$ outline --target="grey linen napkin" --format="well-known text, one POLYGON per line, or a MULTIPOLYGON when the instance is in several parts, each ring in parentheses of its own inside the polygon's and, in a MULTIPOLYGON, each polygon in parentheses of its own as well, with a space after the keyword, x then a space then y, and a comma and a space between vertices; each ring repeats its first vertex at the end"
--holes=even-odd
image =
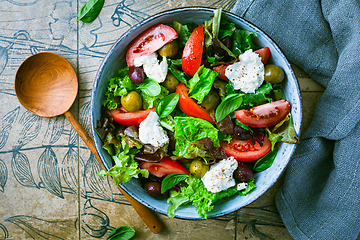
POLYGON ((308 73, 310 77, 323 85, 326 89, 317 106, 314 118, 309 128, 300 139, 300 143, 287 169, 284 184, 276 195, 276 204, 285 225, 294 239, 356 239, 360 230, 360 95, 360 0, 295 0, 291 1, 283 0, 237 0, 232 12, 252 22, 270 35, 279 45, 290 60, 308 73))

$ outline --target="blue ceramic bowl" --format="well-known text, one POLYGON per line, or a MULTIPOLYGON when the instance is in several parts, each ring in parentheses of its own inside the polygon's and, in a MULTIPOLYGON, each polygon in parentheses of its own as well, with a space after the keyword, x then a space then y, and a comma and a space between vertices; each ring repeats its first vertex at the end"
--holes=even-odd
MULTIPOLYGON (((109 170, 113 165, 111 158, 106 151, 102 149, 102 142, 95 132, 96 123, 100 118, 101 107, 104 100, 104 94, 109 80, 118 70, 126 65, 125 57, 128 44, 140 33, 151 26, 161 23, 171 23, 174 21, 178 21, 182 23, 193 22, 200 24, 207 20, 211 19, 214 9, 202 7, 190 7, 170 10, 155 15, 137 24, 131 28, 118 39, 111 48, 105 57, 98 70, 93 87, 91 99, 91 124, 92 136, 95 142, 96 148, 105 167, 109 170)), ((301 126, 302 116, 302 110, 301 95, 298 82, 289 62, 283 52, 269 36, 260 29, 242 18, 231 13, 222 11, 228 15, 228 19, 236 24, 238 28, 245 29, 256 33, 257 37, 256 44, 260 46, 266 46, 270 48, 271 54, 269 61, 282 67, 286 74, 286 78, 283 83, 286 99, 290 102, 294 125, 297 134, 299 135, 301 126)), ((236 195, 232 197, 223 199, 215 203, 214 209, 208 213, 208 218, 221 216, 235 211, 251 203, 265 193, 281 176, 289 162, 297 145, 282 143, 272 166, 266 170, 254 175, 257 186, 256 189, 246 196, 240 196, 236 195)), ((133 179, 128 182, 120 185, 128 194, 141 203, 154 210, 161 213, 166 214, 168 206, 165 200, 157 200, 149 196, 146 192, 140 185, 138 179, 133 179)), ((198 215, 196 209, 191 205, 180 207, 176 212, 176 217, 186 219, 201 219, 198 215)))

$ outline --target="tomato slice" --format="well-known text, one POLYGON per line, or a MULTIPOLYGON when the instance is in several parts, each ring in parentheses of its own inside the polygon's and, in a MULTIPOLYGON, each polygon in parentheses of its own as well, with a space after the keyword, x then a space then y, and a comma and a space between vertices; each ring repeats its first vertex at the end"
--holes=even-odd
POLYGON ((214 71, 218 73, 218 77, 224 80, 228 80, 226 81, 230 80, 225 76, 225 72, 226 68, 230 65, 228 64, 222 64, 224 65, 220 65, 213 67, 213 71, 214 71))
POLYGON ((183 52, 182 59, 182 69, 187 75, 192 76, 195 74, 201 65, 202 56, 204 43, 204 32, 203 25, 201 24, 193 31, 185 45, 183 52))
POLYGON ((160 163, 145 162, 141 162, 138 166, 142 169, 146 169, 152 174, 158 177, 161 177, 175 173, 180 173, 189 174, 188 170, 179 162, 173 160, 168 157, 165 157, 160 160, 160 163))
POLYGON ((249 110, 241 110, 235 111, 235 115, 238 120, 242 123, 249 126, 254 127, 267 127, 275 125, 284 119, 289 114, 290 110, 290 103, 285 100, 280 100, 261 105, 254 107, 249 110))
POLYGON ((198 118, 204 119, 212 124, 215 124, 215 122, 207 111, 195 102, 195 100, 189 97, 188 94, 189 89, 182 83, 180 83, 176 90, 177 93, 179 93, 179 98, 178 105, 181 110, 188 116, 198 118))
POLYGON ((262 157, 266 154, 271 150, 272 145, 270 141, 266 136, 264 140, 262 147, 257 141, 254 145, 251 145, 252 141, 251 139, 247 140, 239 140, 233 139, 229 144, 225 141, 220 143, 222 148, 225 152, 227 156, 231 156, 233 157, 238 161, 244 162, 248 162, 256 160, 262 157))
POLYGON ((269 47, 266 47, 259 49, 254 52, 256 53, 260 56, 261 60, 264 65, 266 64, 268 60, 270 55, 270 51, 269 47))
POLYGON ((110 113, 115 122, 124 126, 130 126, 134 125, 135 126, 139 126, 142 121, 146 118, 151 111, 156 111, 155 107, 150 109, 133 112, 125 112, 120 109, 118 109, 110 110, 110 113))
POLYGON ((171 42, 172 40, 177 38, 178 36, 177 32, 171 27, 163 24, 158 24, 160 25, 155 25, 145 30, 132 41, 129 46, 126 55, 126 59, 128 67, 134 66, 134 59, 143 56, 149 55, 159 49, 167 43, 171 42))

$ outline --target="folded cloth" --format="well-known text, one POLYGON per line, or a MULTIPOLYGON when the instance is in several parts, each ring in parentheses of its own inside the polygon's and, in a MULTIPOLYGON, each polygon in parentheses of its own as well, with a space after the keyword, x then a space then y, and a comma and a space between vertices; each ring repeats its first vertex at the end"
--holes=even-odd
POLYGON ((276 195, 276 204, 285 225, 294 239, 357 239, 360 229, 360 118, 360 59, 359 55, 360 47, 360 0, 295 0, 291 1, 283 0, 238 0, 233 8, 232 12, 252 22, 271 36, 278 44, 287 56, 289 60, 307 72, 309 76, 324 86, 326 90, 318 103, 311 125, 303 135, 286 172, 284 184, 276 195))

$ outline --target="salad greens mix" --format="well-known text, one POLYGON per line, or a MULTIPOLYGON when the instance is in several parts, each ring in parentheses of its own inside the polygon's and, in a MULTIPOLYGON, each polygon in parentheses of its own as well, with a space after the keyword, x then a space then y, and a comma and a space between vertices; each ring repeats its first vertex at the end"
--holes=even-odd
POLYGON ((253 174, 265 170, 271 166, 277 154, 277 142, 298 143, 292 121, 289 103, 284 100, 281 81, 285 78, 283 70, 278 66, 267 63, 270 53, 269 48, 255 45, 256 33, 241 29, 227 19, 220 8, 214 11, 213 18, 201 24, 174 22, 168 25, 157 25, 145 31, 130 44, 127 54, 127 66, 119 70, 108 82, 102 117, 98 122, 96 130, 103 142, 103 146, 113 158, 114 166, 108 171, 102 170, 98 176, 111 176, 116 184, 127 182, 132 178, 139 178, 143 187, 153 198, 166 198, 169 204, 167 215, 174 218, 176 209, 182 205, 192 203, 200 216, 205 219, 217 200, 237 194, 244 196, 256 188, 256 181, 253 174), (239 89, 234 81, 239 79, 237 64, 242 64, 241 56, 248 55, 260 62, 259 69, 264 69, 259 79, 264 79, 259 87, 249 92, 239 89), (219 191, 210 191, 204 183, 206 177, 214 168, 229 159, 237 159, 235 169, 229 173, 234 184, 219 191), (161 80, 148 77, 149 72, 143 72, 151 54, 158 54, 162 57, 162 64, 158 55, 151 62, 153 71, 165 71, 166 78, 161 80), (140 58, 144 67, 136 65, 140 58), (157 66, 165 63, 166 69, 157 66), (143 136, 154 139, 145 141, 143 136), (162 34, 163 38, 159 39, 156 34, 162 34), (161 41, 169 36, 171 40, 161 41))

